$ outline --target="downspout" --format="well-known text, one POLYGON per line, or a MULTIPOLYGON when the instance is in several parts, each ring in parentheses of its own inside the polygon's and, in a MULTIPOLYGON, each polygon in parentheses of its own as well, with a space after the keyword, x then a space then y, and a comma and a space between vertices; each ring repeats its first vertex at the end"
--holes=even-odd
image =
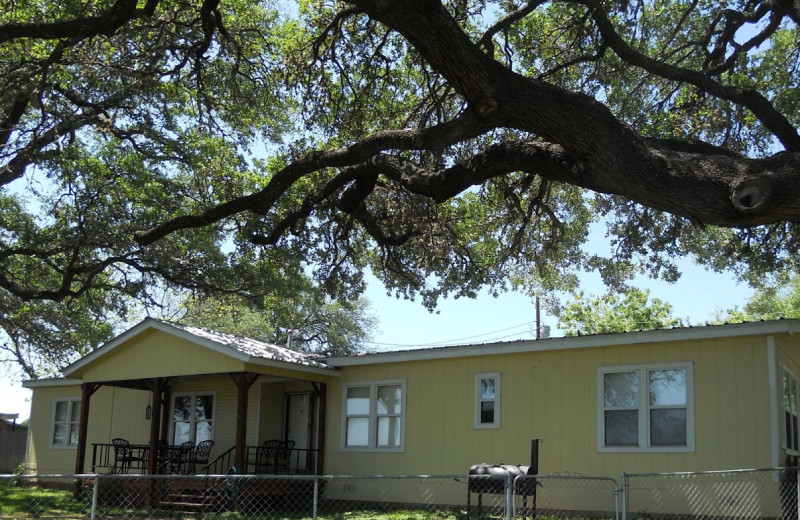
POLYGON ((767 368, 769 391, 770 442, 771 452, 771 457, 770 466, 776 468, 781 466, 780 457, 781 440, 780 435, 780 427, 781 423, 779 409, 779 404, 781 396, 779 385, 777 351, 775 337, 769 334, 766 338, 767 368))

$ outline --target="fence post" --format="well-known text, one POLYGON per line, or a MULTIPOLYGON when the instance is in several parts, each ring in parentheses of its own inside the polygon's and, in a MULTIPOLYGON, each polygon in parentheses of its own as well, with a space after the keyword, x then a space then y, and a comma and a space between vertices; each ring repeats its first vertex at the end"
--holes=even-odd
POLYGON ((506 476, 506 512, 505 516, 507 520, 513 520, 513 510, 512 512, 514 502, 513 497, 513 476, 509 471, 506 476))
POLYGON ((622 498, 621 503, 621 512, 622 520, 627 520, 628 510, 629 490, 628 477, 626 473, 622 471, 621 486, 622 490, 621 491, 622 498))
POLYGON ((99 490, 99 484, 100 478, 99 474, 95 474, 92 496, 91 509, 90 520, 95 520, 98 500, 99 490))
POLYGON ((791 469, 795 472, 796 494, 796 500, 795 504, 796 508, 796 512, 795 517, 800 519, 800 475, 797 474, 800 472, 800 468, 795 467, 791 469))
POLYGON ((313 482, 313 494, 312 515, 312 519, 317 520, 318 510, 319 482, 319 477, 315 476, 313 482))

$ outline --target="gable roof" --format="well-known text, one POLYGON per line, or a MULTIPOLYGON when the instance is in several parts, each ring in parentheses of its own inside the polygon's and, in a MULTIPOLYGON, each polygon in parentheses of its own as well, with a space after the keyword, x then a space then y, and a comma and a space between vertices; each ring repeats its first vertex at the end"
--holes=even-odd
POLYGON ((338 367, 397 362, 428 360, 458 357, 480 356, 526 352, 569 350, 600 347, 721 338, 754 335, 793 334, 800 333, 800 319, 781 319, 775 320, 717 325, 710 325, 618 333, 610 333, 531 340, 412 349, 363 354, 354 356, 327 358, 329 366, 338 367))
POLYGON ((67 377, 110 352, 132 338, 148 330, 157 330, 183 339, 246 363, 288 367, 297 370, 330 374, 336 370, 317 359, 304 353, 276 345, 244 337, 147 317, 139 323, 85 356, 63 369, 62 373, 67 377))

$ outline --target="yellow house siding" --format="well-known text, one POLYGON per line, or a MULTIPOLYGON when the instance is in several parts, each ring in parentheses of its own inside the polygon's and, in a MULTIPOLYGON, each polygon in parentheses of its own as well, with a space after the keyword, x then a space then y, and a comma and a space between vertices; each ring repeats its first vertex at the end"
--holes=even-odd
MULTIPOLYGON (((101 387, 91 398, 87 440, 86 457, 84 463, 85 471, 91 471, 92 453, 92 445, 99 443, 110 443, 112 438, 119 437, 125 438, 134 443, 147 443, 149 438, 150 422, 145 419, 145 407, 147 406, 149 393, 140 391, 110 387, 101 387)), ((52 447, 51 441, 55 402, 59 399, 74 399, 81 400, 81 390, 79 386, 71 385, 62 387, 49 387, 35 388, 32 393, 31 411, 29 444, 27 465, 29 470, 44 474, 68 474, 74 472, 75 467, 76 447, 52 447)))
POLYGON ((327 470, 336 473, 465 473, 471 464, 479 462, 529 464, 531 442, 534 437, 540 439, 540 472, 618 476, 622 471, 633 472, 709 470, 768 466, 770 458, 766 340, 763 336, 539 352, 342 367, 342 381, 330 387, 328 423, 327 470), (694 379, 695 452, 598 453, 598 367, 604 367, 691 362, 694 379), (405 453, 357 453, 341 451, 342 383, 406 379, 405 453), (501 425, 499 429, 474 429, 474 375, 485 372, 501 372, 501 425))
POLYGON ((147 330, 116 347, 81 371, 84 382, 140 379, 156 377, 169 377, 242 371, 244 367, 244 363, 231 357, 178 337, 155 330, 147 330))
POLYGON ((284 384, 277 382, 268 382, 260 385, 260 395, 261 399, 259 412, 260 414, 258 444, 263 444, 264 441, 270 439, 280 439, 284 436, 282 434, 284 406, 283 398, 284 392, 284 384))
POLYGON ((786 370, 796 378, 800 378, 800 336, 781 335, 775 338, 775 344, 777 352, 777 359, 778 365, 776 369, 776 397, 777 403, 776 407, 778 415, 779 454, 778 457, 779 464, 784 464, 788 453, 786 449, 786 430, 783 391, 783 371, 786 370))

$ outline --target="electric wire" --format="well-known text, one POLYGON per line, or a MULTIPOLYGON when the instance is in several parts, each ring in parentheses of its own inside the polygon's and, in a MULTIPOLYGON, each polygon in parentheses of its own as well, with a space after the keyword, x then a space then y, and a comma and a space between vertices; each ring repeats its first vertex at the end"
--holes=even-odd
POLYGON ((440 347, 458 345, 465 345, 487 343, 525 334, 530 334, 531 321, 519 324, 489 332, 448 340, 429 342, 420 342, 407 344, 399 343, 369 342, 367 343, 379 348, 419 348, 440 347), (526 326, 529 330, 488 338, 486 336, 492 336, 515 329, 526 326), (485 339, 475 341, 478 337, 485 339))

